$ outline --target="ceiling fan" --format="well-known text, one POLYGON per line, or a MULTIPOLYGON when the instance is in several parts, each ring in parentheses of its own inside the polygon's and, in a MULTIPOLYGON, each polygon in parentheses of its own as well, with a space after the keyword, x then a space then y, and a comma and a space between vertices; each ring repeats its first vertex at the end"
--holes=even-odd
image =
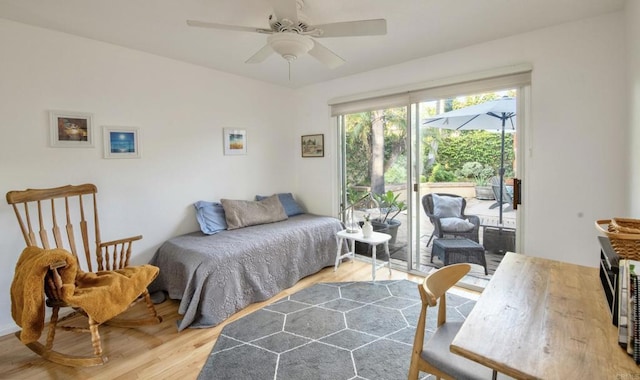
POLYGON ((290 63, 303 54, 308 53, 315 58, 330 68, 336 68, 346 61, 313 38, 383 35, 386 34, 386 19, 362 20, 315 25, 311 25, 306 17, 301 11, 304 4, 302 0, 273 0, 273 14, 269 16, 269 29, 264 28, 230 25, 190 20, 186 20, 189 26, 247 32, 254 32, 271 35, 267 38, 267 44, 247 60, 246 63, 261 63, 273 53, 277 53, 290 63))

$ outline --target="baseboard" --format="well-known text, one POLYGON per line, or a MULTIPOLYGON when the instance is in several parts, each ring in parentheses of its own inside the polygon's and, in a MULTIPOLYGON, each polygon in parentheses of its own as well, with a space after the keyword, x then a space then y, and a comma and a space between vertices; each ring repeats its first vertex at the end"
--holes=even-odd
MULTIPOLYGON (((0 326, 0 338, 7 335, 12 334, 20 330, 20 327, 14 323, 0 326)), ((69 308, 64 308, 67 309, 63 311, 61 310, 59 314, 59 318, 62 318, 67 315, 73 312, 73 310, 69 308)), ((47 308, 45 311, 45 330, 46 328, 51 315, 51 310, 47 308)), ((45 334, 46 336, 46 331, 45 334)))
POLYGON ((13 324, 8 324, 10 325, 7 325, 0 327, 0 336, 3 336, 15 333, 15 332, 20 330, 20 329, 17 325, 13 324))

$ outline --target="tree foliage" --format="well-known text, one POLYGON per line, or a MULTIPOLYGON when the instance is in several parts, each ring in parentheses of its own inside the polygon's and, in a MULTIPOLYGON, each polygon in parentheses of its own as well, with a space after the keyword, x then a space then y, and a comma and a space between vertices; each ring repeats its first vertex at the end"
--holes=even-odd
MULTIPOLYGON (((380 194, 385 193, 385 183, 402 183, 406 182, 407 119, 407 107, 399 107, 388 109, 345 115, 346 145, 346 178, 348 186, 370 186, 373 192, 380 194)), ((468 179, 460 171, 466 162, 475 162, 494 168, 497 176, 500 160, 501 134, 482 130, 474 131, 457 131, 444 129, 420 127, 420 136, 422 147, 422 168, 421 178, 429 178, 429 181, 451 181, 468 179)), ((446 99, 419 104, 421 118, 485 102, 500 97, 498 93, 486 93, 462 98, 446 99)), ((505 136, 505 148, 504 165, 507 177, 513 175, 514 149, 514 134, 508 132, 505 136)), ((516 92, 510 92, 509 96, 514 96, 516 92)))
POLYGON ((407 135, 406 118, 406 107, 398 107, 389 109, 346 115, 346 151, 347 183, 352 186, 357 185, 371 186, 374 193, 385 193, 385 187, 384 174, 406 153, 406 139, 407 135))
MULTIPOLYGON (((450 171, 454 171, 462 169, 463 165, 468 162, 478 162, 486 166, 490 166, 496 170, 496 176, 500 163, 501 134, 480 130, 477 131, 462 131, 457 134, 453 134, 445 138, 439 148, 437 161, 450 171)), ((505 136, 505 151, 504 166, 507 173, 513 173, 514 150, 513 149, 513 134, 507 133, 505 136)))

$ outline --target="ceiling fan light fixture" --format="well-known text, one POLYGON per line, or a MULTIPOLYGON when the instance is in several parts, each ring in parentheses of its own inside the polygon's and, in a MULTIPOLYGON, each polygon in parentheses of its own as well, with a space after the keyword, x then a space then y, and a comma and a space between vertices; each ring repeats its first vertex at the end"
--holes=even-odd
POLYGON ((278 34, 273 34, 268 37, 268 43, 272 49, 289 62, 293 61, 299 56, 308 53, 313 48, 314 44, 311 38, 306 36, 295 33, 276 33, 278 34))
POLYGON ((302 10, 304 6, 304 0, 270 0, 273 4, 273 13, 268 16, 269 28, 231 25, 192 20, 186 21, 189 26, 265 34, 269 35, 266 45, 244 62, 249 64, 262 63, 275 52, 288 62, 290 68, 292 62, 304 54, 308 54, 330 69, 335 68, 345 63, 345 60, 319 42, 315 38, 332 37, 346 37, 384 35, 387 31, 385 19, 380 19, 345 21, 315 25, 311 23, 302 10))

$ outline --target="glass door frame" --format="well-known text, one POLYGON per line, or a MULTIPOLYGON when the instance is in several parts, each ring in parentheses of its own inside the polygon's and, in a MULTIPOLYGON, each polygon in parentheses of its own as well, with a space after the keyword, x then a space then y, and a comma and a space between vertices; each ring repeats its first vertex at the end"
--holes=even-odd
MULTIPOLYGON (((406 155, 407 159, 406 169, 407 177, 406 187, 407 191, 407 258, 405 270, 409 273, 421 275, 426 273, 419 271, 420 263, 421 234, 420 236, 422 214, 421 194, 419 190, 422 167, 421 153, 424 149, 421 145, 419 103, 429 100, 414 101, 413 100, 404 105, 407 109, 406 115, 407 135, 406 155)), ((518 127, 515 132, 518 143, 515 157, 517 178, 525 179, 525 152, 528 148, 529 104, 531 93, 531 82, 508 86, 517 90, 517 123, 518 127)), ((337 121, 338 171, 340 178, 338 182, 338 192, 340 200, 338 209, 340 217, 344 220, 344 209, 347 204, 346 187, 346 172, 345 115, 337 115, 337 121)), ((516 251, 521 253, 524 240, 524 208, 521 204, 516 212, 516 251)), ((471 88, 464 92, 472 94, 485 92, 498 91, 505 87, 486 89, 471 88)), ((527 183, 523 179, 522 200, 526 204, 527 192, 527 183)), ((448 96, 443 93, 442 98, 448 96)))

